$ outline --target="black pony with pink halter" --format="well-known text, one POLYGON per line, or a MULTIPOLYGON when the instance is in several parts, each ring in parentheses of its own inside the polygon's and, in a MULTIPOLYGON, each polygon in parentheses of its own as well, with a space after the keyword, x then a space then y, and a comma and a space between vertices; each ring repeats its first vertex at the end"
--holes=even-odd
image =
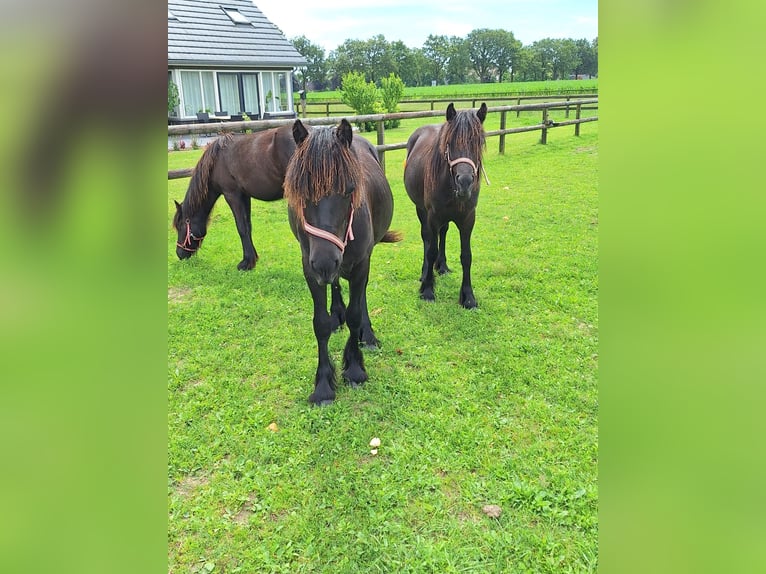
POLYGON ((331 128, 307 128, 299 119, 292 125, 296 149, 287 167, 284 186, 291 229, 300 244, 303 273, 312 297, 314 310, 313 325, 318 348, 318 362, 313 391, 308 400, 315 405, 329 404, 336 398, 336 374, 328 349, 328 341, 334 327, 345 321, 349 328, 349 335, 343 354, 343 377, 353 388, 368 380, 359 343, 372 347, 380 345, 370 325, 366 290, 370 268, 370 257, 376 243, 399 241, 399 235, 388 230, 393 214, 393 196, 377 158, 377 150, 365 139, 354 135, 350 124, 343 118, 339 126, 331 128), (349 302, 347 307, 327 309, 327 286, 337 287, 339 277, 349 281, 349 302))
POLYGON ((483 168, 482 159, 486 138, 483 126, 488 107, 483 103, 478 110, 470 109, 456 110, 451 102, 446 109, 446 120, 443 124, 421 126, 412 133, 407 144, 407 155, 404 173, 405 188, 415 207, 421 226, 424 254, 421 276, 420 298, 429 301, 434 301, 434 269, 441 274, 448 273, 445 248, 446 235, 450 222, 454 222, 460 233, 461 247, 460 262, 464 270, 458 302, 467 309, 477 307, 471 280, 472 253, 471 248, 471 236, 474 225, 483 168))

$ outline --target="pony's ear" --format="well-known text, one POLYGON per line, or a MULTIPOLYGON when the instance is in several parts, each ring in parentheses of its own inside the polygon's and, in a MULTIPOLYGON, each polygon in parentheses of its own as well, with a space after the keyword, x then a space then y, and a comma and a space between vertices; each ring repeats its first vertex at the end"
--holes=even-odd
POLYGON ((482 104, 477 113, 477 115, 481 122, 483 123, 486 117, 487 112, 487 108, 486 103, 482 103, 482 104))
POLYGON ((352 142, 353 134, 352 128, 349 122, 343 117, 336 131, 336 133, 341 142, 348 147, 351 147, 352 142))
POLYGON ((455 117, 457 113, 456 111, 453 103, 450 103, 447 108, 446 113, 446 117, 447 121, 451 121, 455 117))
POLYGON ((178 212, 182 211, 182 207, 175 199, 174 202, 176 207, 176 211, 178 212))
POLYGON ((298 118, 294 123, 292 129, 293 138, 297 145, 299 145, 305 140, 308 135, 308 131, 301 121, 298 118))

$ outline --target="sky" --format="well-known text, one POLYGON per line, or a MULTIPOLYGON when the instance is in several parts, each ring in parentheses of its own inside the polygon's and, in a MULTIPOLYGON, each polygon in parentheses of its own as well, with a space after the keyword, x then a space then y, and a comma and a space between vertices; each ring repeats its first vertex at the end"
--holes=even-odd
POLYGON ((469 1, 437 0, 380 0, 366 4, 358 0, 254 0, 254 4, 290 39, 302 35, 325 50, 326 55, 348 39, 366 40, 381 33, 389 43, 400 40, 411 48, 421 48, 430 34, 465 37, 470 31, 480 28, 508 30, 525 45, 544 38, 593 39, 598 36, 598 0, 481 0, 473 4, 469 1))

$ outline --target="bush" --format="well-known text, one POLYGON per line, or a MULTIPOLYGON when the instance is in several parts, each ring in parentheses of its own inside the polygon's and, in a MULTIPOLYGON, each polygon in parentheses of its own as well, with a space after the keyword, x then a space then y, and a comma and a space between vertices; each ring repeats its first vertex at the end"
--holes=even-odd
MULTIPOLYGON (((349 72, 343 76, 341 87, 341 98, 344 103, 355 110, 356 114, 363 115, 383 113, 383 108, 379 100, 378 90, 372 82, 366 82, 364 74, 357 72, 349 72)), ((364 131, 376 131, 375 122, 365 122, 361 123, 357 122, 357 126, 364 131)))
MULTIPOLYGON (((391 72, 388 77, 381 79, 381 88, 380 92, 382 97, 382 106, 386 113, 394 113, 398 111, 398 102, 402 99, 404 92, 404 83, 399 77, 391 72)), ((397 128, 400 124, 400 120, 389 120, 385 122, 385 128, 397 128)))
POLYGON ((173 113, 174 109, 179 105, 180 99, 177 86, 174 82, 170 81, 168 83, 168 114, 173 113))

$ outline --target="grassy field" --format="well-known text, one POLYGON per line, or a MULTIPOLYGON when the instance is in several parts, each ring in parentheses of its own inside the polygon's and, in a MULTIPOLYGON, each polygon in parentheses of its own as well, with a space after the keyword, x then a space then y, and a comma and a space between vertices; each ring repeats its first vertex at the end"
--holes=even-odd
MULTIPOLYGON (((405 87, 403 99, 437 99, 453 97, 462 98, 477 96, 483 96, 494 97, 516 95, 541 95, 577 93, 598 93, 598 78, 590 80, 565 80, 526 82, 482 83, 412 87, 405 87)), ((341 95, 339 90, 317 92, 309 91, 306 96, 309 104, 313 101, 340 101, 341 95)))
MULTIPOLYGON (((492 185, 482 187, 473 239, 473 285, 480 308, 466 312, 457 303, 460 282, 459 241, 454 226, 448 235, 447 256, 454 273, 436 279, 436 302, 428 304, 417 298, 422 251, 417 219, 402 182, 404 150, 386 154, 387 175, 396 200, 392 228, 404 232, 402 243, 375 247, 368 292, 370 315, 383 349, 364 354, 370 380, 358 390, 339 385, 337 401, 329 408, 312 408, 307 403, 316 366, 316 348, 311 325, 311 299, 302 276, 299 247, 288 228, 285 202, 253 202, 253 236, 261 259, 253 272, 236 271, 242 252, 231 212, 222 200, 214 209, 204 246, 195 257, 181 263, 175 256, 175 231, 168 234, 168 572, 594 572, 597 567, 598 342, 597 253, 598 121, 583 125, 578 139, 570 127, 549 131, 548 146, 539 145, 537 132, 508 136, 505 157, 497 153, 497 138, 489 139, 484 163, 492 185), (502 516, 492 519, 481 511, 488 503, 501 506, 502 516), (374 436, 382 440, 375 457, 368 444, 374 436)), ((168 182, 168 223, 188 184, 186 179, 168 182)), ((168 153, 169 168, 192 167, 202 150, 168 153)), ((415 125, 432 120, 413 120, 386 134, 386 142, 404 141, 415 125)), ((329 348, 338 368, 347 331, 332 336, 329 348)), ((536 114, 514 119, 513 124, 540 121, 536 114)), ((491 113, 485 128, 496 129, 499 119, 491 113)))

